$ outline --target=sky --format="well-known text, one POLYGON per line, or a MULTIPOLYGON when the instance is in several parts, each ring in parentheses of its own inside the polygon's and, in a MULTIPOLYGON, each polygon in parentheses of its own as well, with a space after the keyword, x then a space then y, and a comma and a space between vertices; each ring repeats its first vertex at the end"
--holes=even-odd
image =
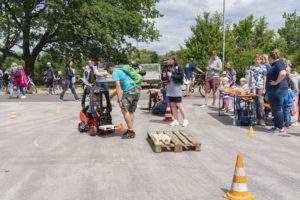
MULTIPOLYGON (((196 16, 208 11, 211 12, 222 12, 223 0, 162 0, 157 4, 157 8, 164 16, 156 20, 156 26, 159 31, 161 36, 158 42, 146 43, 139 43, 137 48, 142 49, 156 50, 159 54, 163 54, 171 50, 178 50, 180 45, 184 45, 184 43, 191 34, 190 28, 194 25, 196 16)), ((226 22, 235 23, 244 18, 252 14, 257 18, 265 16, 269 24, 269 28, 276 30, 282 26, 284 22, 282 16, 283 12, 291 12, 296 10, 296 12, 300 13, 300 0, 226 0, 226 22)))

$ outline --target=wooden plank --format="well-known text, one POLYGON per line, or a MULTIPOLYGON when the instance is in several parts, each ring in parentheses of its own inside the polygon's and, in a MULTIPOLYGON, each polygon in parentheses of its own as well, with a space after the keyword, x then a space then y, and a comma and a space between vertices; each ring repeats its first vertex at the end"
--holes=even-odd
POLYGON ((157 141, 156 140, 153 136, 153 134, 157 134, 154 132, 149 133, 148 131, 148 136, 150 140, 153 144, 154 148, 154 150, 156 153, 160 153, 161 152, 161 148, 163 144, 161 142, 157 141))
POLYGON ((171 140, 169 143, 169 139, 172 139, 170 138, 169 137, 167 142, 163 141, 165 140, 161 140, 162 138, 161 139, 162 134, 164 136, 171 137, 169 136, 168 135, 163 132, 165 131, 157 131, 157 136, 160 136, 156 138, 159 138, 159 141, 165 145, 163 146, 167 146, 165 147, 169 146, 167 147, 171 146, 171 140))
POLYGON ((164 133, 168 135, 171 139, 171 141, 174 145, 174 151, 177 152, 181 152, 182 150, 182 145, 183 145, 181 141, 180 141, 176 135, 175 135, 170 131, 164 131, 164 133))
POLYGON ((193 146, 193 144, 182 135, 181 132, 177 131, 173 131, 173 132, 182 142, 185 147, 193 146))
POLYGON ((193 136, 182 131, 178 131, 187 138, 195 147, 195 151, 201 151, 201 143, 196 140, 193 136))

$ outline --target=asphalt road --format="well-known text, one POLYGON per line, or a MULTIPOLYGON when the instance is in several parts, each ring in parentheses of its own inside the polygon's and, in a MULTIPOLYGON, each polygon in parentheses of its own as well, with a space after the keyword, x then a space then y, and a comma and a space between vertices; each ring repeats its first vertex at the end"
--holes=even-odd
MULTIPOLYGON (((0 200, 9 200, 122 200, 188 200, 201 199, 209 200, 222 199, 225 190, 230 189, 237 152, 243 153, 249 190, 260 200, 300 200, 300 128, 289 129, 286 135, 274 135, 264 132, 264 129, 255 127, 255 134, 253 138, 248 137, 246 128, 232 126, 230 118, 226 116, 220 118, 214 108, 202 109, 198 107, 202 101, 199 97, 184 100, 190 124, 187 128, 180 128, 188 131, 203 144, 203 150, 199 152, 166 152, 158 154, 154 153, 146 140, 147 130, 169 130, 169 126, 163 122, 161 117, 153 116, 146 111, 138 110, 136 114, 136 123, 137 137, 132 140, 122 140, 119 136, 109 137, 92 137, 77 132, 77 127, 80 103, 72 101, 72 97, 68 96, 69 101, 58 102, 57 97, 41 96, 30 96, 24 101, 15 100, 7 101, 4 97, 0 97, 0 200), (10 119, 11 111, 16 113, 16 119, 10 119)), ((117 123, 123 122, 119 108, 114 106, 113 115, 113 120, 117 123)), ((145 95, 139 103, 140 107, 147 106, 145 95)))

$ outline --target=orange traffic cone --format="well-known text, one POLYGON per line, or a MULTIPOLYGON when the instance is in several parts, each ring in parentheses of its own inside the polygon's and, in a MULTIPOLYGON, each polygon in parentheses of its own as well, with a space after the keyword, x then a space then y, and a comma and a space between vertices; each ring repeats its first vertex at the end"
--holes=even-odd
POLYGON ((249 137, 253 137, 255 135, 254 132, 253 127, 251 125, 248 131, 248 135, 249 137))
POLYGON ((11 112, 10 117, 13 119, 17 118, 16 117, 16 113, 15 112, 11 112))
POLYGON ((237 157, 234 175, 233 177, 233 181, 231 186, 231 190, 230 191, 225 193, 224 196, 226 199, 231 200, 254 200, 255 198, 248 190, 247 185, 247 181, 244 168, 243 158, 241 154, 238 154, 237 157))
POLYGON ((168 102, 167 108, 165 114, 165 119, 164 117, 163 121, 168 122, 172 122, 173 121, 172 116, 170 105, 168 102))
POLYGON ((61 109, 59 105, 57 105, 55 109, 56 114, 57 113, 60 113, 61 111, 61 109))

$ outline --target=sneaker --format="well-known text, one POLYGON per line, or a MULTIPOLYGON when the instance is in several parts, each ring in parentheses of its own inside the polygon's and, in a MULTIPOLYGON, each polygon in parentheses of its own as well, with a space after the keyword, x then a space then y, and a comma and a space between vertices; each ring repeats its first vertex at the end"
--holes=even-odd
POLYGON ((282 134, 286 133, 285 129, 283 127, 282 129, 278 129, 278 132, 282 134))
POLYGON ((182 125, 183 127, 187 127, 189 123, 189 121, 188 120, 184 120, 182 125))
POLYGON ((204 104, 199 107, 201 108, 206 108, 207 106, 208 105, 204 104))
POLYGON ((23 95, 19 98, 24 99, 26 99, 26 97, 27 96, 23 95))
POLYGON ((132 130, 128 130, 122 135, 122 139, 131 139, 135 137, 135 132, 132 130))
POLYGON ((64 101, 62 97, 59 98, 60 101, 64 101))
POLYGON ((176 120, 175 120, 169 124, 171 125, 169 126, 178 126, 179 124, 180 123, 176 120))
POLYGON ((271 133, 275 133, 279 130, 277 129, 279 128, 273 127, 267 130, 269 131, 267 132, 271 133))

